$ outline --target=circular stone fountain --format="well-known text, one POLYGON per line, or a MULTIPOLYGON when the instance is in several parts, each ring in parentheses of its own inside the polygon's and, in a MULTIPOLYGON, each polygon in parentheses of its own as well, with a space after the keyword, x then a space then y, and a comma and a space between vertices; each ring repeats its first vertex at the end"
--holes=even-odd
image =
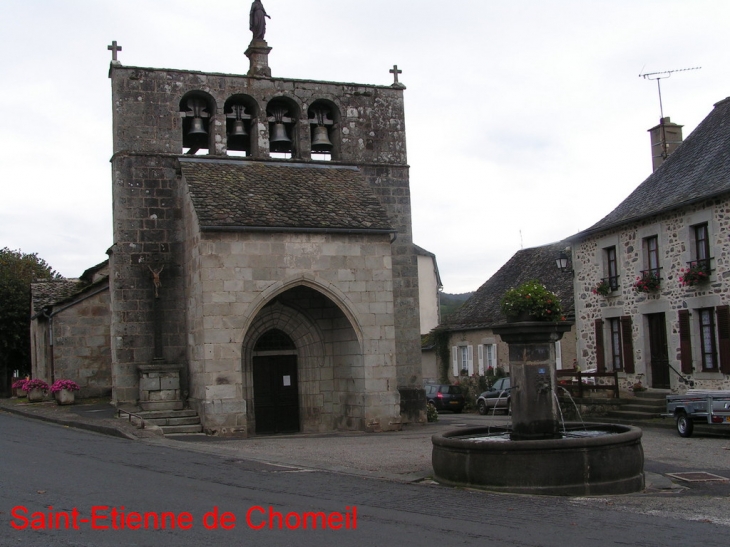
POLYGON ((643 455, 641 444, 641 430, 632 426, 605 424, 585 424, 587 431, 601 433, 596 435, 571 437, 571 434, 583 432, 583 424, 568 423, 565 438, 542 440, 516 441, 504 437, 510 430, 491 427, 471 428, 432 436, 433 448, 432 461, 436 480, 444 484, 475 487, 502 492, 574 496, 591 495, 622 494, 640 491, 644 488, 643 455))
POLYGON ((512 385, 512 428, 485 427, 456 430, 433 436, 432 462, 435 480, 444 484, 477 487, 502 492, 573 496, 636 493, 644 488, 642 433, 637 427, 609 424, 571 423, 563 425, 558 418, 559 408, 555 394, 555 370, 554 343, 572 326, 568 323, 524 322, 498 326, 493 329, 509 344, 512 385))

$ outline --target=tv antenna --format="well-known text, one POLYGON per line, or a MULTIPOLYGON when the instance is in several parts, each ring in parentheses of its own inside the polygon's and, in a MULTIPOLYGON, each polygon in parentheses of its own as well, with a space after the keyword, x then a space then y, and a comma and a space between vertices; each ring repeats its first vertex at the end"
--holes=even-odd
POLYGON ((649 80, 656 80, 657 82, 660 106, 660 112, 661 118, 659 119, 664 119, 663 110, 662 97, 661 92, 660 81, 667 78, 671 77, 672 73, 677 72, 681 72, 700 69, 703 67, 691 67, 693 68, 688 68, 658 72, 640 74, 639 77, 649 80))

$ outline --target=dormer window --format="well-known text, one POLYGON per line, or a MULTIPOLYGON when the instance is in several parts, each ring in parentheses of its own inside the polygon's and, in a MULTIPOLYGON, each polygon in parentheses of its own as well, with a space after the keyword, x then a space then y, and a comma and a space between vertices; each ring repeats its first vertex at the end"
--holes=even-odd
POLYGON ((210 122, 213 110, 212 103, 202 92, 194 92, 183 97, 180 106, 180 114, 183 120, 182 129, 183 153, 192 155, 197 154, 205 154, 209 153, 210 143, 210 122))

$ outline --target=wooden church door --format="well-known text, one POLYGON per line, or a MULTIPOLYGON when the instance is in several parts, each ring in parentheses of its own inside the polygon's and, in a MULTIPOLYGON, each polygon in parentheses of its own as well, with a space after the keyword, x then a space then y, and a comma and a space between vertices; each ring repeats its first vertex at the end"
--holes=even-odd
POLYGON ((254 404, 256 428, 256 433, 268 433, 299 432, 299 409, 296 355, 257 356, 253 358, 254 404))

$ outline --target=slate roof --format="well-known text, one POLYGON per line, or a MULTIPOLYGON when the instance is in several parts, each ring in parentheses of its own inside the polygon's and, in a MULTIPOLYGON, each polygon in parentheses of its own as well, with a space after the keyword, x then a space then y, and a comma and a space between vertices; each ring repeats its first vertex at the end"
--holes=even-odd
POLYGON ((730 97, 717 103, 712 111, 668 158, 612 212, 591 227, 569 238, 573 240, 630 222, 632 222, 730 192, 730 97))
POLYGON ((106 260, 86 270, 79 279, 65 279, 33 283, 31 283, 32 309, 32 314, 33 318, 42 312, 43 308, 50 306, 55 306, 71 300, 79 294, 93 286, 108 282, 108 269, 109 261, 106 260))
POLYGON ((556 265, 556 260, 569 244, 563 241, 543 246, 520 250, 506 263, 451 315, 442 326, 452 330, 465 330, 489 328, 493 325, 506 322, 506 317, 501 313, 500 306, 501 300, 506 291, 527 281, 536 279, 543 283, 548 289, 556 293, 560 299, 563 311, 568 321, 574 318, 573 274, 561 272, 556 265))
POLYGON ((384 209, 358 169, 349 167, 327 166, 314 166, 303 164, 282 164, 221 160, 188 160, 181 157, 180 162, 182 173, 186 180, 201 229, 279 229, 286 231, 317 229, 328 231, 369 231, 394 232, 393 228, 384 209))
POLYGON ((56 303, 69 297, 86 285, 78 279, 64 279, 44 282, 31 283, 32 309, 34 315, 39 313, 45 307, 56 303))

